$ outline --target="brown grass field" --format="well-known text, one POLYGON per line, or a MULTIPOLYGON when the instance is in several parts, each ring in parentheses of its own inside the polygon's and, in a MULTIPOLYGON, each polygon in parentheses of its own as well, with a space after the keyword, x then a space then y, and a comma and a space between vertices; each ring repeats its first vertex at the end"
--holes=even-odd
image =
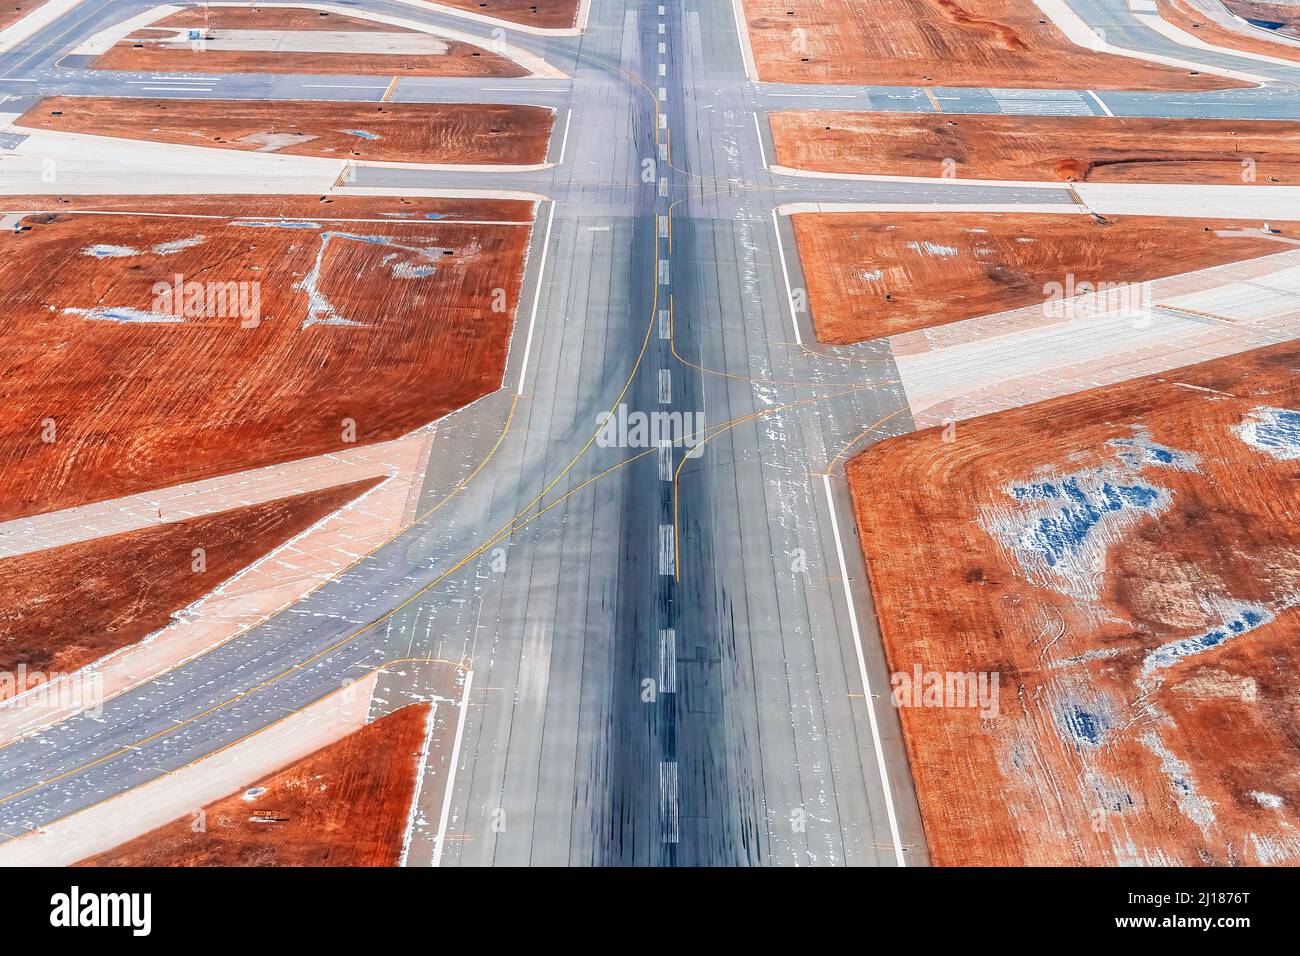
POLYGON ((1271 41, 1266 38, 1256 38, 1228 28, 1206 17, 1184 0, 1156 0, 1159 16, 1205 42, 1218 46, 1252 52, 1300 62, 1300 47, 1271 41))
POLYGON ((572 27, 576 21, 580 0, 436 0, 445 5, 535 27, 552 29, 572 27))
POLYGON ((189 145, 308 156, 395 162, 466 164, 539 164, 545 161, 553 118, 549 108, 501 104, 426 104, 233 100, 157 100, 114 97, 55 97, 43 99, 17 122, 24 127, 189 145))
POLYGON ((859 528, 932 860, 938 865, 1293 864, 1300 862, 1300 740, 1294 731, 1300 684, 1294 662, 1300 651, 1300 472, 1300 344, 1292 342, 958 423, 947 441, 942 427, 884 441, 853 460, 848 468, 859 528), (945 680, 951 692, 916 696, 901 677, 919 669, 928 688, 937 674, 998 675, 997 695, 986 695, 982 712, 945 680))
POLYGON ((1300 182, 1300 123, 1244 120, 1183 120, 1093 116, 1027 116, 787 111, 769 114, 779 164, 812 171, 914 177, 1032 181, 1192 183, 1241 185, 1250 182, 1293 185, 1300 182))
POLYGON ((1283 26, 1277 31, 1293 38, 1300 38, 1300 6, 1287 4, 1275 3, 1251 2, 1251 0, 1225 0, 1224 4, 1231 12, 1244 19, 1253 19, 1279 23, 1283 26))
POLYGON ((1250 86, 1239 81, 1089 50, 1072 43, 1027 0, 884 0, 869 4, 848 0, 808 0, 794 5, 786 0, 743 0, 759 78, 771 82, 924 86, 1128 90, 1208 90, 1250 86))
POLYGON ((90 64, 92 69, 132 71, 221 73, 268 72, 291 74, 327 74, 415 76, 523 77, 528 72, 510 59, 461 41, 447 41, 447 51, 436 55, 218 50, 193 50, 188 45, 165 47, 159 43, 173 32, 162 28, 207 27, 207 37, 220 37, 222 30, 304 31, 315 30, 361 33, 412 33, 417 32, 384 23, 303 8, 255 8, 219 7, 187 9, 162 19, 127 36, 90 64))
MULTIPOLYGON (((1288 250, 1293 247, 1262 237, 1219 237, 1213 230, 1260 229, 1260 222, 1128 216, 1102 221, 1086 215, 946 213, 850 213, 796 214, 792 218, 817 338, 824 343, 846 344, 935 326, 1044 302, 1047 283, 1086 282, 1140 282, 1288 250)), ((1300 223, 1271 223, 1287 237, 1300 238, 1300 223)))
POLYGON ((22 219, 28 231, 0 233, 0 327, 7 343, 0 366, 0 518, 13 518, 397 437, 500 387, 530 230, 531 202, 345 197, 326 202, 299 197, 260 197, 81 197, 61 203, 56 197, 6 198, 4 210, 41 210, 22 219), (177 277, 200 286, 197 307, 179 317, 169 299, 177 277), (242 310, 229 283, 244 283, 242 310))
POLYGON ((415 778, 429 704, 416 704, 402 708, 202 809, 202 830, 195 833, 195 816, 186 816, 76 865, 80 866, 143 866, 147 867, 234 866, 395 866, 399 861, 408 814, 415 790, 415 778))
POLYGON ((22 664, 31 672, 71 672, 131 644, 168 625, 172 614, 212 591, 248 565, 377 484, 377 478, 292 497, 0 560, 0 672, 13 673, 22 664), (194 548, 204 549, 203 571, 194 571, 194 548))

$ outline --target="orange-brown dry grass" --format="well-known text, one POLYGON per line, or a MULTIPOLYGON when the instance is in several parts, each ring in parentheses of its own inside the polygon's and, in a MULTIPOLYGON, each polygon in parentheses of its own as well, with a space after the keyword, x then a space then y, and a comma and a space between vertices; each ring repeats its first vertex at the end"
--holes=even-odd
POLYGON ((1300 123, 1253 120, 1200 120, 1091 116, 1025 116, 787 111, 769 114, 779 164, 811 171, 896 176, 1027 181, 1202 183, 1241 185, 1246 182, 1300 184, 1300 123))
POLYGON ((437 55, 220 50, 213 48, 194 50, 188 45, 165 47, 160 42, 174 36, 174 30, 158 28, 206 27, 208 38, 219 37, 222 30, 252 30, 283 31, 322 30, 365 33, 370 32, 407 33, 417 32, 384 23, 301 8, 209 8, 206 20, 203 9, 185 10, 131 33, 89 64, 94 69, 134 71, 221 73, 262 72, 309 74, 476 77, 526 77, 527 71, 508 58, 471 44, 448 39, 446 51, 437 55))
POLYGON ((1300 5, 1258 2, 1250 2, 1250 0, 1225 0, 1224 4, 1231 12, 1244 19, 1253 19, 1282 24, 1278 32, 1296 38, 1300 38, 1300 5))
POLYGON ((848 473, 889 666, 894 673, 998 673, 998 713, 984 720, 972 707, 901 706, 900 715, 932 859, 942 865, 1256 864, 1300 861, 1300 741, 1295 732, 1300 641, 1300 521, 1297 461, 1279 460, 1246 444, 1236 431, 1256 407, 1300 409, 1300 345, 1290 343, 960 423, 946 441, 941 427, 885 441, 850 462, 848 473), (1088 487, 1088 471, 1118 488, 1145 483, 1165 494, 1164 507, 1115 513, 1101 508, 1110 526, 1055 566, 1023 562, 1037 521, 1078 505, 1059 489, 1088 487), (1134 439, 1195 457, 1164 465, 1153 451, 1128 468, 1119 457, 1134 439), (1196 640, 1218 629, 1233 635, 1218 644, 1188 644, 1182 657, 1167 650, 1183 639, 1196 640), (1051 482, 1059 491, 1040 502, 1014 490, 1051 482), (1237 628, 1245 607, 1254 607, 1263 623, 1237 628))
POLYGON ((441 4, 501 19, 536 27, 552 29, 572 27, 576 21, 580 0, 438 0, 441 4))
POLYGON ((0 363, 0 518, 16 517, 351 447, 398 437, 499 387, 521 279, 533 205, 521 202, 347 197, 332 201, 271 197, 81 197, 64 204, 52 197, 6 199, 3 209, 57 209, 23 218, 30 231, 0 233, 0 329, 6 344, 0 363), (154 287, 179 275, 192 282, 247 283, 246 290, 260 289, 260 321, 248 326, 235 311, 174 321, 115 321, 94 309, 166 309, 154 287), (128 255, 99 259, 86 252, 101 244, 124 247, 128 255), (240 225, 270 215, 308 227, 240 225), (312 313, 307 281, 317 267, 318 310, 312 313), (195 244, 169 252, 165 243, 189 240, 195 244), (473 224, 478 220, 511 220, 521 225, 473 224), (73 210, 122 210, 109 215, 79 214, 73 210))
POLYGON ((408 705, 202 809, 202 829, 195 833, 195 815, 182 818, 77 864, 81 866, 336 866, 394 866, 399 862, 429 705, 408 705), (245 798, 245 794, 262 787, 266 792, 245 798))
POLYGON ((376 478, 305 494, 0 560, 0 672, 14 673, 21 664, 30 672, 70 672, 134 643, 169 624, 171 615, 213 590, 253 562, 378 483, 376 478), (203 548, 203 562, 196 571, 194 551, 203 548))
POLYGON ((1217 46, 1273 56, 1283 59, 1300 62, 1300 47, 1282 42, 1274 42, 1264 37, 1251 36, 1228 28, 1212 20, 1183 0, 1157 0, 1157 10, 1161 17, 1204 42, 1217 46))
POLYGON ((759 77, 770 82, 969 87, 1164 90, 1213 90, 1251 85, 1225 78, 1093 51, 1073 44, 1028 0, 885 0, 868 4, 850 0, 743 0, 759 77))
MULTIPOLYGON (((1048 283, 1102 283, 1139 282, 1288 250, 1289 246, 1260 236, 1238 237, 1215 235, 1215 230, 1260 229, 1259 222, 1128 216, 1102 221, 1091 216, 1066 214, 868 213, 796 214, 792 219, 818 340, 843 345, 1044 302, 1048 283)), ((1274 223, 1286 237, 1300 238, 1300 224, 1274 223)))
POLYGON ((10 26, 42 6, 46 0, 35 0, 35 2, 28 2, 28 0, 3 0, 0 4, 0 30, 10 26))
POLYGON ((417 104, 240 100, 159 100, 110 97, 56 97, 43 99, 18 120, 20 126, 161 142, 298 155, 397 162, 476 164, 537 164, 545 161, 553 114, 547 108, 501 104, 417 104), (350 130, 374 134, 375 140, 353 134, 350 130))

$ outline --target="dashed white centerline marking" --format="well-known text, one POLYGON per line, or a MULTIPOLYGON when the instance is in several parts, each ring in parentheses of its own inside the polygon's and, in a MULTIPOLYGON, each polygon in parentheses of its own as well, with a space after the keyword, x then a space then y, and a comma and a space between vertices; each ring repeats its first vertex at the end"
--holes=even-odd
POLYGON ((659 690, 664 693, 675 693, 676 675, 676 648, 675 629, 669 628, 660 630, 660 653, 659 690))
POLYGON ((672 449, 672 441, 665 439, 661 439, 658 448, 658 461, 659 479, 662 481, 671 481, 673 460, 672 449))
POLYGON ((659 553, 659 573, 663 576, 675 576, 675 562, 674 529, 671 524, 661 524, 658 531, 659 553))
POLYGON ((662 761, 660 765, 660 803, 661 825, 661 843, 678 844, 679 836, 678 786, 677 765, 675 761, 662 761))
POLYGON ((660 404, 671 404, 671 369, 660 369, 658 379, 658 400, 660 404))
POLYGON ((659 338, 662 340, 668 340, 671 336, 671 326, 670 313, 668 309, 660 309, 658 312, 658 318, 659 338))
POLYGON ((886 767, 873 698, 867 673, 853 597, 851 592, 829 475, 823 475, 824 486, 851 629, 864 695, 864 703, 868 714, 873 743, 874 752, 886 805, 888 821, 897 865, 901 867, 906 865, 904 859, 890 784, 886 767))
POLYGON ((670 273, 669 260, 661 258, 658 262, 658 270, 659 284, 666 286, 670 284, 670 273))

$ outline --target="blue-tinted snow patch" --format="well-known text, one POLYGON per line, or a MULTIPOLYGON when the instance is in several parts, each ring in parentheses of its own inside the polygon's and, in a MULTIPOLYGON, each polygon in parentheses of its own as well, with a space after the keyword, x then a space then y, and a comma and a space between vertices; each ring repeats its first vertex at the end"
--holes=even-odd
POLYGON ((377 140, 382 137, 369 131, 351 129, 342 131, 350 135, 369 140, 377 140))
POLYGON ((1197 464, 1196 456, 1155 443, 1145 428, 1138 428, 1134 437, 1112 439, 1107 444, 1116 451, 1116 457, 1131 468, 1138 469, 1149 466, 1171 468, 1182 471, 1195 471, 1197 464))
POLYGON ((414 279, 430 277, 436 273, 436 265, 420 265, 401 262, 392 266, 392 274, 395 278, 406 279, 414 279))
POLYGON ((1251 409, 1240 424, 1234 428, 1235 434, 1248 445, 1276 459, 1286 461, 1300 459, 1300 411, 1262 406, 1251 409))
POLYGON ((183 321, 182 317, 169 313, 150 312, 129 307, 97 307, 92 309, 66 308, 62 312, 79 315, 88 320, 95 321, 108 321, 120 323, 178 323, 183 321))
POLYGON ((1020 546, 1036 553, 1052 568, 1079 550, 1088 534, 1108 515, 1133 509, 1150 513, 1161 500, 1161 490, 1139 481, 1119 485, 1108 480, 1089 481, 1083 476, 1075 475, 1059 481, 1012 487, 1011 494, 1018 500, 1051 501, 1060 506, 1052 513, 1037 518, 1021 537, 1020 546))
POLYGON ((1069 733, 1076 741, 1095 746, 1101 743, 1107 725, 1100 715, 1090 712, 1079 706, 1075 705, 1063 714, 1065 727, 1069 733))
POLYGON ((108 244, 96 244, 82 250, 82 254, 100 259, 126 257, 139 255, 139 251, 131 247, 108 244))
POLYGON ((269 228, 273 227, 301 229, 321 229, 320 223, 305 221, 281 220, 239 220, 231 223, 232 226, 259 228, 269 228))
POLYGON ((1160 646, 1147 655, 1143 663, 1143 674, 1148 675, 1172 665, 1180 660, 1219 646, 1234 637, 1244 634, 1273 619, 1273 612, 1261 605, 1236 604, 1224 613, 1223 623, 1199 635, 1173 641, 1160 646))
POLYGON ((1003 489, 1013 504, 1000 503, 984 509, 981 524, 1015 556, 1029 579, 1068 594, 1081 596, 1094 593, 1111 544, 1118 540, 1124 529, 1147 515, 1155 515, 1168 507, 1170 492, 1145 478, 1148 470, 1196 471, 1197 455, 1155 444, 1146 429, 1137 426, 1130 437, 1112 439, 1106 446, 1114 453, 1114 462, 1063 475, 1047 474, 1030 481, 1014 482, 1003 489))

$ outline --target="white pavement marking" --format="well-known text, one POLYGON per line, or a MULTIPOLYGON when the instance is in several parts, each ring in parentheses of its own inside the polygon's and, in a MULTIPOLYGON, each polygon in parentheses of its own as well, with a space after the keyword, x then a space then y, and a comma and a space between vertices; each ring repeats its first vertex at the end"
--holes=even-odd
POLYGON ((426 718, 422 745, 415 775, 415 786, 411 799, 402 847, 398 863, 399 867, 407 867, 412 839, 420 813, 420 802, 424 780, 427 773, 428 759, 436 723, 440 698, 429 700, 429 711, 426 718))
POLYGON ((665 693, 675 693, 677 656, 676 651, 676 637, 675 628, 660 629, 660 650, 659 691, 665 693))
POLYGON ((448 772, 431 866, 435 868, 439 868, 446 840, 446 833, 462 744, 470 691, 474 672, 470 670, 465 673, 463 690, 460 703, 460 710, 448 772))
POLYGON ((677 765, 676 761, 661 761, 659 777, 660 789, 660 808, 661 842, 676 845, 679 841, 679 795, 677 765))
POLYGON ((770 168, 765 150, 759 117, 757 111, 753 115, 758 145, 763 167, 766 171, 770 168))
POLYGON ((545 233, 534 299, 520 370, 517 395, 522 395, 524 390, 529 359, 544 278, 551 233, 555 212, 556 202, 552 200, 545 233))
POLYGON ((1102 111, 1104 115, 1114 117, 1113 113, 1102 100, 1094 90, 1088 90, 1087 93, 1102 111))
POLYGON ((658 536, 659 546, 659 573, 663 576, 675 576, 675 556, 674 529, 671 524, 660 524, 658 536))
POLYGON ((659 370, 658 383, 658 402, 661 404, 671 404, 671 393, 672 389, 671 382, 671 370, 666 368, 659 370))
POLYGON ((747 25, 747 21, 742 4, 742 0, 731 0, 734 20, 739 44, 747 78, 754 81, 759 79, 756 67, 747 25))
POLYGON ((778 251, 786 292, 786 296, 796 343, 802 345, 802 340, 795 308, 794 300, 790 282, 789 272, 785 256, 785 252, 777 218, 777 210, 773 209, 772 218, 777 241, 778 251))
POLYGON ((829 475, 823 475, 824 486, 851 629, 864 695, 864 704, 868 713, 873 742, 874 752, 886 805, 889 826, 897 865, 901 867, 906 865, 886 766, 873 697, 869 682, 853 598, 851 591, 829 475))
POLYGON ((659 444, 658 453, 659 480, 664 481, 672 481, 673 454, 672 450, 673 446, 671 440, 667 439, 661 439, 659 444))
POLYGON ((572 109, 570 108, 567 112, 561 147, 560 157, 558 161, 559 165, 563 165, 567 149, 567 145, 569 138, 571 119, 572 121, 572 109))

